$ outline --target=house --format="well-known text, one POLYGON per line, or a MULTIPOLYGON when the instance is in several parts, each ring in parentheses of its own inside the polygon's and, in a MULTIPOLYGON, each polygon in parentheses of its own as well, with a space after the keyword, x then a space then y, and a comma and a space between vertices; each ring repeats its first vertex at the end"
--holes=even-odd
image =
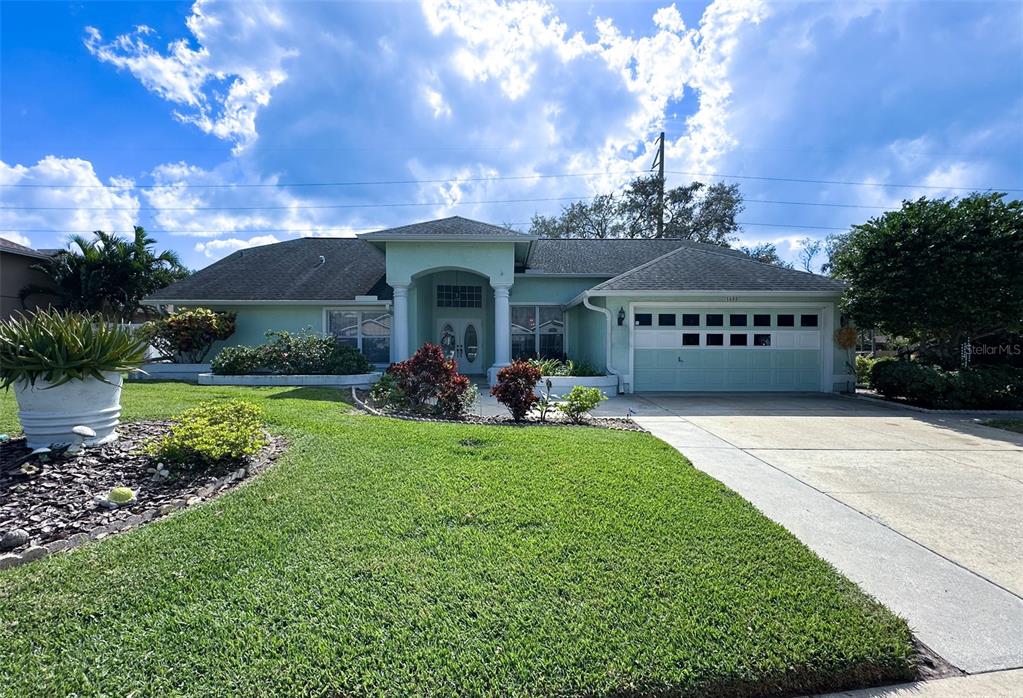
POLYGON ((0 320, 6 319, 17 312, 34 309, 41 306, 46 306, 57 297, 50 293, 31 294, 22 303, 21 293, 25 288, 31 286, 43 289, 53 287, 52 281, 45 273, 32 267, 50 259, 51 255, 20 244, 4 238, 0 238, 0 320))
POLYGON ((851 352, 836 346, 834 336, 840 317, 835 304, 844 287, 834 279, 761 263, 736 250, 678 239, 540 239, 491 224, 453 217, 368 233, 354 238, 304 238, 239 251, 151 296, 153 303, 232 310, 238 313, 237 331, 227 344, 259 344, 267 329, 321 331, 359 348, 371 361, 382 366, 408 357, 421 344, 434 341, 447 349, 464 374, 487 376, 492 383, 499 368, 517 357, 564 356, 587 362, 618 377, 620 391, 830 391, 846 389, 852 379, 851 352))

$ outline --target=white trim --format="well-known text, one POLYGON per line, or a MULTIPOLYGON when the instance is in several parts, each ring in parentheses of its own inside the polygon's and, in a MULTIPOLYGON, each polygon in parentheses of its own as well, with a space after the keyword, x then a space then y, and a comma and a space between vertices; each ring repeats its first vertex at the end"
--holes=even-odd
MULTIPOLYGON (((581 303, 583 296, 590 297, 671 297, 684 298, 694 296, 702 296, 730 298, 742 298, 746 297, 765 298, 784 298, 797 297, 820 298, 836 298, 842 295, 842 291, 742 291, 698 290, 674 291, 670 290, 654 291, 595 291, 591 289, 580 293, 566 304, 568 308, 581 303)), ((723 301, 736 303, 743 305, 743 301, 723 301)), ((715 300, 703 301, 720 305, 715 300)))
POLYGON ((834 392, 834 382, 832 378, 834 367, 834 302, 825 305, 820 314, 819 329, 821 336, 822 359, 821 374, 821 392, 834 392))
POLYGON ((388 307, 392 306, 392 301, 388 300, 361 301, 353 299, 309 300, 229 300, 207 299, 167 299, 151 298, 144 301, 149 304, 198 305, 305 305, 313 306, 335 305, 383 305, 388 307))

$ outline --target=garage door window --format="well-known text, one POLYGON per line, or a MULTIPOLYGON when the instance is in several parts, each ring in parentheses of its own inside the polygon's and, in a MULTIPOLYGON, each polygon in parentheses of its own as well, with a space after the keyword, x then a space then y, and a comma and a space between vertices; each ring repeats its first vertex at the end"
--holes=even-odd
POLYGON ((771 314, 754 314, 754 327, 769 327, 771 324, 771 314))
POLYGON ((729 322, 730 326, 735 327, 747 327, 747 314, 730 314, 729 318, 729 322))
POLYGON ((682 346, 699 346, 700 342, 700 335, 697 333, 683 333, 682 338, 682 346))
POLYGON ((635 326, 652 326, 652 313, 636 313, 635 316, 635 326))
POLYGON ((659 313, 658 316, 658 326, 676 326, 676 315, 673 313, 659 313))
POLYGON ((818 327, 818 318, 817 314, 802 314, 800 317, 800 325, 803 327, 818 327))
POLYGON ((706 325, 713 327, 719 327, 723 326, 723 314, 706 314, 706 325))
POLYGON ((777 325, 780 327, 794 327, 794 315, 790 314, 779 314, 777 317, 777 325))
POLYGON ((699 326, 700 322, 700 314, 682 314, 682 326, 699 326))
POLYGON ((729 342, 730 346, 747 346, 748 342, 748 338, 746 334, 731 334, 729 338, 729 342))
POLYGON ((771 334, 754 334, 754 338, 753 345, 759 347, 771 347, 771 334))
POLYGON ((706 335, 706 346, 723 346, 724 342, 723 339, 724 335, 719 333, 710 333, 706 335))

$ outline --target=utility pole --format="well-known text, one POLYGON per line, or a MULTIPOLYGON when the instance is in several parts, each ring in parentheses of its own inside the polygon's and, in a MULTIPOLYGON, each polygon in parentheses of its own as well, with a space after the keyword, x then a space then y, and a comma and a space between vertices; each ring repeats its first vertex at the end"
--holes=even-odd
POLYGON ((650 169, 657 168, 659 182, 658 201, 657 238, 663 237, 664 219, 664 190, 665 186, 664 171, 664 160, 665 134, 662 130, 658 139, 658 149, 650 169))

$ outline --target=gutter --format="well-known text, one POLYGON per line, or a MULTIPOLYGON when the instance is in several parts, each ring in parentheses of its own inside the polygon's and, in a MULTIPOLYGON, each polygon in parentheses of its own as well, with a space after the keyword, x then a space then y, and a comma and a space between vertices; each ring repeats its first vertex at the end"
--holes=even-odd
MULTIPOLYGON (((612 326, 613 319, 609 309, 592 305, 589 300, 590 292, 584 292, 581 295, 581 302, 583 306, 592 311, 603 313, 606 319, 607 327, 605 342, 606 360, 606 367, 608 372, 618 378, 618 388, 619 392, 623 392, 623 376, 612 367, 612 326)), ((577 299, 573 299, 573 305, 578 298, 577 299)))

